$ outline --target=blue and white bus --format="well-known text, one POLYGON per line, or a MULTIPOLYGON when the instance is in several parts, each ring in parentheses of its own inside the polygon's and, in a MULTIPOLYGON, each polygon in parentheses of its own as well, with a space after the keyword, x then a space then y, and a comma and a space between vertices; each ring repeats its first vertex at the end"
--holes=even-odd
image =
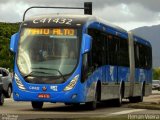
POLYGON ((11 39, 10 50, 15 54, 14 65, 13 92, 14 101, 30 101, 34 109, 38 109, 42 108, 44 102, 53 102, 51 103, 61 102, 67 104, 77 104, 84 103, 92 109, 96 109, 96 103, 105 100, 113 100, 117 106, 120 106, 123 98, 127 98, 132 102, 139 102, 143 101, 143 96, 150 95, 152 87, 151 85, 152 79, 152 51, 151 44, 147 41, 124 30, 116 26, 106 23, 99 19, 91 15, 63 15, 51 14, 53 15, 37 16, 29 19, 22 22, 18 33, 14 34, 11 39))

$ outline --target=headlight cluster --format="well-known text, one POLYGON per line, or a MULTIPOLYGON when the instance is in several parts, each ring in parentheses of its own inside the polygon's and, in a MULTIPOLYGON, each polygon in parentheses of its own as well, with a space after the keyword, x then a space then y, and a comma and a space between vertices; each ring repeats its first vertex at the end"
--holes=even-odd
POLYGON ((70 82, 64 89, 64 91, 66 91, 70 90, 74 87, 78 80, 79 76, 80 75, 76 75, 70 82))
POLYGON ((17 85, 19 89, 23 90, 27 90, 26 89, 17 75, 16 73, 14 76, 14 77, 17 85))

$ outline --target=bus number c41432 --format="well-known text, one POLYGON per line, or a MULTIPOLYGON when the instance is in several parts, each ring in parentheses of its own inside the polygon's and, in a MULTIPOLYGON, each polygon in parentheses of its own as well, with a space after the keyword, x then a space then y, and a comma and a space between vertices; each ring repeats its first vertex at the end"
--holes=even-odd
POLYGON ((41 19, 34 19, 33 22, 35 24, 44 24, 48 23, 49 25, 49 23, 62 24, 71 25, 73 20, 68 18, 45 18, 41 19))

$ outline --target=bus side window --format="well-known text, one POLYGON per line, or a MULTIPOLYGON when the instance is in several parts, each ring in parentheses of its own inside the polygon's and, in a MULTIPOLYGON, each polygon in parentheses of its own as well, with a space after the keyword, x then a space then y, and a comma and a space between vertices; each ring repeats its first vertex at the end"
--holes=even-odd
POLYGON ((135 61, 135 66, 136 68, 147 69, 151 69, 152 65, 152 54, 151 47, 143 45, 144 44, 135 41, 134 43, 134 47, 135 61))
POLYGON ((117 65, 117 60, 118 46, 118 39, 115 39, 113 35, 108 35, 108 48, 109 52, 108 56, 109 64, 112 65, 117 65))
POLYGON ((148 69, 151 69, 152 67, 152 51, 151 47, 148 47, 148 56, 147 54, 148 58, 148 69))
POLYGON ((134 41, 134 50, 135 62, 135 66, 136 68, 140 67, 139 62, 139 48, 138 43, 134 41))
POLYGON ((101 65, 105 65, 106 61, 105 63, 105 38, 104 34, 101 33, 103 32, 95 29, 89 29, 88 31, 89 35, 91 35, 93 39, 92 44, 91 57, 92 55, 92 66, 94 69, 98 69, 96 68, 103 66, 101 65))
POLYGON ((108 46, 107 48, 108 43, 107 34, 95 29, 88 29, 88 34, 93 38, 91 51, 83 55, 83 60, 82 77, 82 82, 84 82, 87 78, 88 76, 92 74, 93 71, 97 69, 97 68, 102 66, 108 64, 108 46))
POLYGON ((129 65, 129 52, 128 45, 128 41, 129 40, 120 38, 119 40, 119 44, 118 57, 118 64, 119 66, 123 66, 128 67, 129 65))

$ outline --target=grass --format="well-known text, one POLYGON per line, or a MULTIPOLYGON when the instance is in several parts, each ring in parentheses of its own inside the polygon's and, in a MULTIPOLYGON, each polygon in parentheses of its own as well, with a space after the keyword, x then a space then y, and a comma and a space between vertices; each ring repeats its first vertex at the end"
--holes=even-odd
POLYGON ((126 107, 133 108, 139 108, 137 109, 141 108, 139 109, 145 109, 156 110, 160 110, 160 104, 152 103, 148 103, 142 102, 144 103, 136 103, 130 104, 126 107))

